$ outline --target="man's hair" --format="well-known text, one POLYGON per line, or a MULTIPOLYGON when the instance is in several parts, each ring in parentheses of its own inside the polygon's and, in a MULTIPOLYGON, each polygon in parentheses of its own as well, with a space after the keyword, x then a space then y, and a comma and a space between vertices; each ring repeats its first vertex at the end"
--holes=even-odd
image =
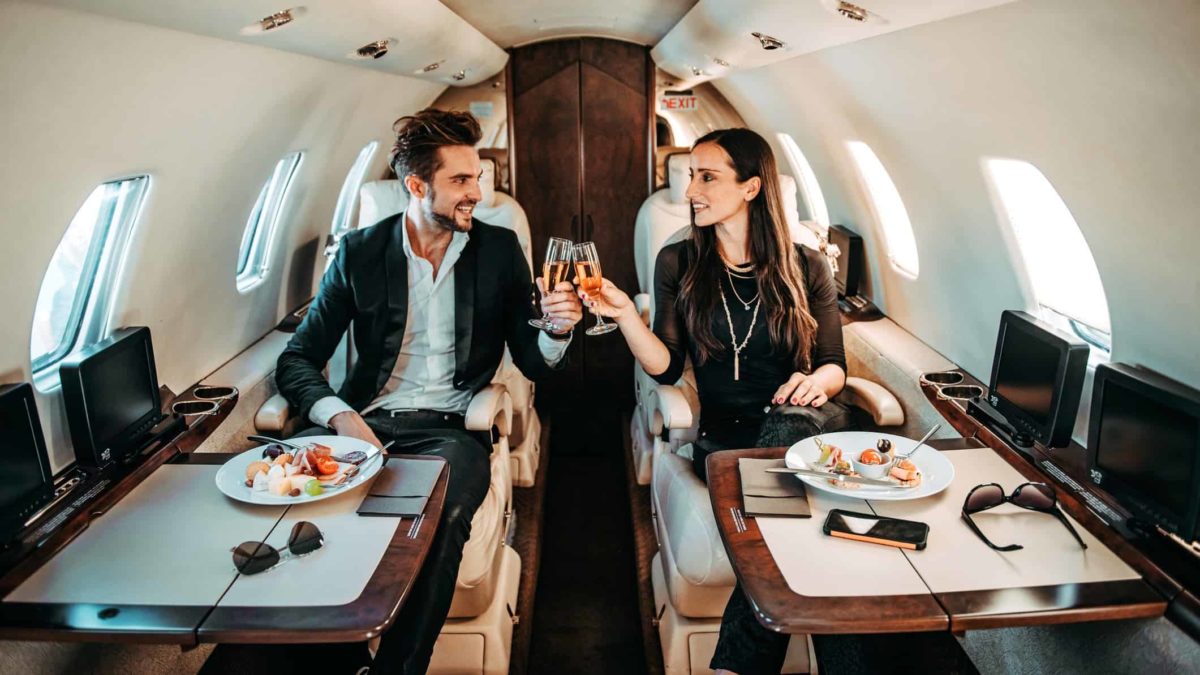
POLYGON ((415 114, 399 118, 392 126, 397 136, 388 160, 402 184, 407 175, 413 174, 427 183, 431 182, 434 174, 440 167, 438 149, 445 146, 462 145, 473 147, 481 140, 482 132, 478 122, 470 113, 427 108, 415 114))

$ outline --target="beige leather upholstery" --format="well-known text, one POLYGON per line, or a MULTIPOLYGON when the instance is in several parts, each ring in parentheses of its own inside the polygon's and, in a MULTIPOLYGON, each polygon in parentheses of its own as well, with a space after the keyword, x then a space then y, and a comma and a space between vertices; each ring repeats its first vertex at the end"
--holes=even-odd
POLYGON ((695 474, 690 461, 674 453, 665 453, 655 458, 652 491, 663 571, 672 605, 679 614, 686 617, 720 617, 726 602, 736 580, 719 535, 706 486, 695 474))
POLYGON ((876 383, 856 377, 847 377, 841 397, 849 404, 860 408, 870 413, 878 426, 898 426, 904 424, 904 416, 903 411, 899 403, 892 394, 876 383))
POLYGON ((384 180, 364 183, 359 192, 360 204, 359 217, 357 227, 361 229, 372 226, 382 220, 406 209, 409 199, 409 195, 399 180, 384 180))

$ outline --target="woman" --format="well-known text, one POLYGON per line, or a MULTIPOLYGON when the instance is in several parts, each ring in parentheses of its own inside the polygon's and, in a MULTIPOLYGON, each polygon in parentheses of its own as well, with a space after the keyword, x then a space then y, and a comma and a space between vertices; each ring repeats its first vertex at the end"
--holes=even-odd
MULTIPOLYGON (((683 372, 685 356, 691 356, 701 405, 700 438, 694 446, 693 461, 699 476, 705 479, 704 458, 715 449, 757 447, 762 423, 773 406, 793 406, 819 429, 828 429, 831 419, 845 420, 845 409, 829 401, 845 387, 846 367, 833 275, 820 253, 791 243, 773 153, 763 137, 745 128, 712 131, 697 141, 691 153, 691 180, 686 194, 692 206, 691 238, 662 249, 655 266, 656 313, 653 331, 645 326, 627 295, 606 280, 598 298, 582 296, 593 313, 615 319, 639 364, 660 383, 674 384, 683 372)), ((741 673, 780 672, 789 638, 759 626, 739 586, 726 607, 711 668, 741 673)))

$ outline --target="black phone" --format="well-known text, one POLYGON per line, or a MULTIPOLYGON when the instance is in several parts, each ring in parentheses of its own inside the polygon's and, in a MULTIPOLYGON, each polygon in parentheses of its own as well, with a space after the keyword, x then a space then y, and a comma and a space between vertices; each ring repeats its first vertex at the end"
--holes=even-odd
POLYGON ((831 536, 916 550, 923 550, 926 546, 929 527, 926 523, 835 509, 830 511, 823 526, 823 533, 831 536))

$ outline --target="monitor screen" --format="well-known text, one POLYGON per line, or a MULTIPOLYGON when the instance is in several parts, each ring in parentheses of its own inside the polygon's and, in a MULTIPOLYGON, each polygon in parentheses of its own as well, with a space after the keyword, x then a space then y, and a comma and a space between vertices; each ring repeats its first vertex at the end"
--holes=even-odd
POLYGON ((1019 408, 1040 426, 1044 426, 1050 418, 1060 359, 1064 356, 1059 348, 1020 330, 1010 327, 1004 334, 993 391, 1014 406, 1019 408))
POLYGON ((1141 394, 1117 381, 1107 379, 1100 394, 1102 398, 1097 407, 1100 417, 1097 436, 1093 439, 1096 465, 1126 485, 1167 507, 1178 517, 1187 514, 1198 442, 1200 423, 1195 416, 1141 394))
POLYGON ((0 483, 0 537, 3 544, 18 531, 32 511, 50 495, 52 482, 43 438, 32 394, 27 384, 17 387, 0 387, 0 462, 4 467, 4 479, 0 483))
POLYGON ((153 365, 147 363, 150 357, 143 342, 135 340, 125 342, 113 348, 110 354, 90 365, 87 376, 83 381, 84 393, 88 402, 94 440, 102 446, 107 445, 115 437, 142 419, 149 413, 158 411, 159 402, 156 387, 152 381, 153 365))

